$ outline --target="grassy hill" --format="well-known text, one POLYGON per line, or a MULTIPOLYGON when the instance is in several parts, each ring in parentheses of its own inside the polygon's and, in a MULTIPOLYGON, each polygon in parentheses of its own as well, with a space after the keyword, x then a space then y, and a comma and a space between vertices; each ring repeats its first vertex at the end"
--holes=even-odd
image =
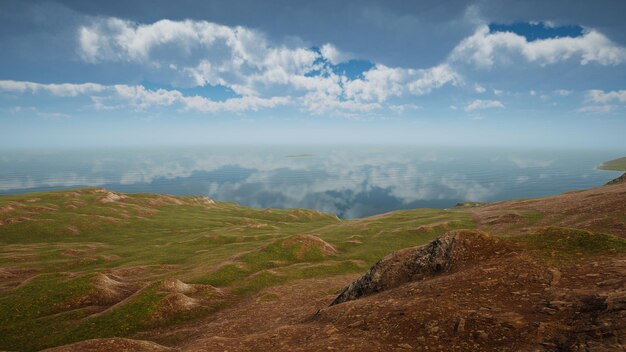
POLYGON ((613 160, 602 163, 598 168, 603 170, 620 171, 626 171, 626 157, 625 157, 613 160))
MULTIPOLYGON (((332 215, 305 209, 253 209, 230 203, 215 202, 205 197, 178 197, 163 195, 114 193, 103 189, 84 189, 4 196, 0 199, 0 349, 30 351, 90 339, 118 336, 149 339, 165 345, 177 345, 190 337, 188 328, 220 312, 238 307, 253 298, 257 302, 278 300, 277 294, 269 288, 348 275, 353 276, 365 271, 382 257, 400 249, 424 244, 451 230, 479 228, 530 247, 541 256, 551 257, 545 241, 532 237, 522 240, 517 239, 530 228, 551 225, 584 228, 584 232, 576 232, 574 245, 557 241, 554 247, 560 252, 556 259, 621 253, 626 250, 618 225, 626 228, 624 214, 616 186, 609 190, 597 207, 603 211, 602 221, 586 223, 592 218, 580 217, 575 211, 551 206, 548 210, 524 201, 516 201, 504 206, 486 204, 447 210, 422 209, 398 211, 362 219, 341 220, 332 215), (597 237, 602 244, 589 246, 597 237)), ((334 292, 341 288, 330 286, 325 293, 334 292)))

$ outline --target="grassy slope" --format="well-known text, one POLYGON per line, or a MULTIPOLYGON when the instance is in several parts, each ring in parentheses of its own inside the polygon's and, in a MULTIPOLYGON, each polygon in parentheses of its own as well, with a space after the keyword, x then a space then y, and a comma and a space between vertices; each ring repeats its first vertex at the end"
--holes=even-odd
MULTIPOLYGON (((362 272, 382 257, 396 250, 425 243, 448 230, 475 227, 469 209, 436 210, 430 209, 404 210, 370 218, 342 221, 330 215, 308 210, 273 210, 253 209, 229 203, 208 204, 203 198, 135 194, 116 202, 104 203, 100 201, 106 193, 93 189, 0 197, 0 274, 10 278, 9 272, 37 272, 29 282, 0 290, 0 349, 34 350, 95 337, 132 336, 138 332, 179 323, 210 314, 266 287, 298 279, 362 272), (77 305, 72 309, 63 308, 93 292, 93 280, 97 273, 118 273, 122 269, 141 270, 136 279, 143 288, 115 308, 96 315, 93 307, 77 305), (164 280, 173 278, 189 283, 214 285, 226 292, 226 298, 174 316, 156 319, 156 313, 168 296, 158 288, 164 280), (326 252, 317 244, 298 241, 304 235, 315 236, 333 246, 337 252, 326 252)), ((579 251, 587 247, 579 233, 568 234, 558 244, 562 250, 579 251)), ((602 237, 603 243, 597 250, 626 250, 623 240, 602 237)), ((547 250, 538 234, 524 241, 541 252, 547 250)), ((528 214, 530 222, 537 214, 528 214)))
POLYGON ((621 158, 605 162, 598 167, 598 168, 603 170, 620 171, 626 171, 626 157, 622 157, 624 158, 621 158))
POLYGON ((98 201, 106 194, 92 189, 0 197, 0 265, 0 269, 38 272, 31 281, 18 287, 0 291, 0 348, 32 350, 89 338, 112 336, 130 336, 137 331, 175 323, 186 317, 177 316, 175 320, 155 321, 151 317, 165 297, 156 287, 163 279, 176 278, 188 283, 210 284, 227 290, 229 299, 188 315, 192 318, 220 308, 240 298, 268 286, 296 279, 362 271, 381 257, 394 250, 424 243, 448 229, 473 226, 468 214, 454 211, 426 210, 396 212, 389 216, 370 220, 340 221, 334 216, 307 210, 273 210, 252 209, 228 203, 205 204, 201 198, 187 197, 164 197, 156 195, 130 195, 121 201, 106 203, 98 201), (64 311, 66 304, 89 294, 95 274, 126 268, 142 268, 142 282, 149 286, 116 309, 94 318, 87 317, 94 312, 87 307, 64 311), (314 234, 337 248, 337 254, 324 254, 317 247, 305 248, 304 244, 285 245, 285 239, 304 234, 314 234), (442 221, 454 221, 438 227, 416 230, 420 225, 442 221))

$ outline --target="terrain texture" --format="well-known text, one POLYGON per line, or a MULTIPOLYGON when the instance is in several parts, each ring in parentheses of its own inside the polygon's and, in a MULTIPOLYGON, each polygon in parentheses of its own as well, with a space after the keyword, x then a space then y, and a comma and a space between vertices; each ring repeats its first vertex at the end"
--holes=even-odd
POLYGON ((309 210, 253 209, 200 197, 116 193, 103 189, 84 189, 0 197, 0 350, 101 351, 456 351, 479 350, 516 351, 617 351, 626 349, 626 182, 622 180, 594 189, 572 192, 550 197, 485 204, 466 203, 449 210, 420 209, 400 211, 354 220, 341 220, 332 215, 309 210))

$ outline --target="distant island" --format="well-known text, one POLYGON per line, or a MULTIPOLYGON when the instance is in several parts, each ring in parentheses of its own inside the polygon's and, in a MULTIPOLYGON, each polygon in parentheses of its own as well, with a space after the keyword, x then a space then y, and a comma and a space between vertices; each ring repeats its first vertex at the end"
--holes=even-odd
POLYGON ((602 164, 597 168, 602 170, 619 171, 626 171, 626 157, 621 157, 623 158, 620 158, 602 163, 602 164))

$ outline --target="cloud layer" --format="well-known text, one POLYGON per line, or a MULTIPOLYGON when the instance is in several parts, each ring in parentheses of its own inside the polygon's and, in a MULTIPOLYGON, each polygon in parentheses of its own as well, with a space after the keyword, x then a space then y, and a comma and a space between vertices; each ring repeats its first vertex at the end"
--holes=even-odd
MULTIPOLYGON (((140 23, 115 17, 90 17, 75 29, 76 59, 93 68, 117 66, 129 68, 144 82, 153 82, 157 87, 136 83, 105 84, 96 82, 78 83, 42 83, 29 81, 7 80, 0 81, 0 91, 16 94, 46 94, 65 98, 88 97, 90 107, 100 110, 130 108, 137 110, 147 110, 167 107, 182 111, 205 113, 229 112, 234 113, 289 107, 307 115, 354 116, 416 113, 415 106, 424 107, 419 98, 449 87, 453 93, 442 106, 465 106, 459 113, 471 113, 479 109, 491 114, 510 105, 500 88, 477 81, 479 71, 496 71, 506 76, 508 68, 526 64, 540 69, 557 64, 602 67, 622 67, 626 62, 626 50, 596 29, 586 28, 578 37, 559 37, 528 41, 524 36, 511 32, 493 32, 479 20, 480 16, 467 9, 465 17, 476 21, 476 31, 456 44, 438 64, 425 68, 391 66, 374 62, 368 68, 349 74, 345 71, 357 57, 328 42, 316 47, 296 38, 275 40, 258 30, 243 26, 230 26, 202 20, 160 20, 150 23, 140 23), (193 91, 194 88, 215 88, 229 92, 228 96, 219 98, 205 92, 193 91), (453 101, 460 91, 465 101, 453 101)), ((580 91, 592 105, 579 107, 574 111, 583 112, 614 111, 617 104, 626 100, 623 89, 607 92, 596 90, 580 91)), ((570 89, 552 90, 541 95, 542 99, 566 98, 575 92, 570 89)))

